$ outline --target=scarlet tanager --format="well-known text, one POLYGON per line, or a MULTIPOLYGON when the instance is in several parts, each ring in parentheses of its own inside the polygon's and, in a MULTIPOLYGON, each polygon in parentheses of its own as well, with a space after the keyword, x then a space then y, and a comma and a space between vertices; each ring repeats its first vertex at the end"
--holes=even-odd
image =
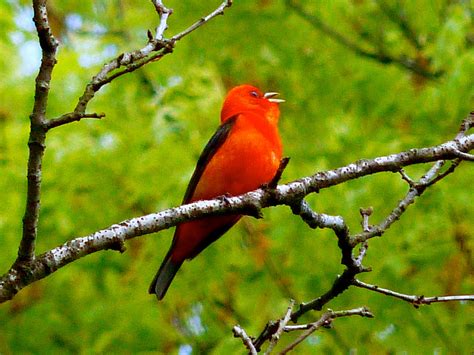
MULTIPOLYGON (((224 195, 236 196, 254 190, 271 181, 278 169, 282 155, 282 146, 278 131, 279 103, 285 101, 274 97, 277 93, 270 92, 265 94, 255 87, 248 85, 241 85, 230 90, 224 102, 221 112, 221 124, 206 146, 200 157, 185 194, 183 204, 214 198, 224 195)), ((172 244, 149 288, 149 294, 155 294, 160 301, 165 295, 173 279, 185 259, 192 259, 231 228, 242 216, 238 215, 211 216, 177 225, 172 244)))

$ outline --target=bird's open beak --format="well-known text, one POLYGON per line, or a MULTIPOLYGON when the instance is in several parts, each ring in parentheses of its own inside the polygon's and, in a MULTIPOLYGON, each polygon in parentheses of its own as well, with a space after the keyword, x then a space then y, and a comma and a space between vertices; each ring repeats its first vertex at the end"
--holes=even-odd
POLYGON ((280 94, 276 92, 268 92, 264 94, 264 98, 268 99, 268 101, 275 103, 282 103, 286 101, 283 99, 275 98, 280 94))

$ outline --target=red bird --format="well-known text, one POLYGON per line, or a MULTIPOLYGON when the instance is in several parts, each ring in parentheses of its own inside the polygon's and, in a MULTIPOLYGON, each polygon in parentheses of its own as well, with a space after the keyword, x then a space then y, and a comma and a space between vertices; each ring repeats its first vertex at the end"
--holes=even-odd
MULTIPOLYGON (((224 195, 239 195, 254 190, 271 181, 278 169, 282 155, 282 146, 278 131, 279 103, 285 101, 274 97, 277 93, 270 92, 263 94, 258 88, 248 85, 241 85, 230 90, 224 102, 221 112, 221 124, 206 146, 200 157, 185 194, 183 204, 210 199, 224 195)), ((185 259, 192 259, 231 228, 242 216, 238 215, 208 217, 184 223, 177 226, 172 244, 149 288, 149 294, 155 293, 159 301, 164 297, 173 279, 185 259)))

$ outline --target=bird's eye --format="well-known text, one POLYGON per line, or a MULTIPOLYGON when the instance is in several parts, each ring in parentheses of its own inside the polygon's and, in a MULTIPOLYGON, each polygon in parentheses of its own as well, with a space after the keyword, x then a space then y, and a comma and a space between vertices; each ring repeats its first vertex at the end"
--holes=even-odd
POLYGON ((255 91, 251 91, 250 94, 252 97, 258 98, 259 96, 257 92, 255 91))

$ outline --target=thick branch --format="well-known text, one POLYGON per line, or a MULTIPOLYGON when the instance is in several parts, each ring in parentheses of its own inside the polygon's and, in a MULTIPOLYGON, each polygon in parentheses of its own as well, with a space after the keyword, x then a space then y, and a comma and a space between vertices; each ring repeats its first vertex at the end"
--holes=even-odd
MULTIPOLYGON (((15 266, 0 278, 0 302, 11 299, 20 289, 33 282, 45 277, 65 265, 86 255, 105 249, 120 249, 123 242, 128 239, 169 228, 183 222, 211 215, 232 214, 257 215, 262 208, 279 205, 295 206, 308 194, 363 176, 385 171, 397 171, 404 166, 447 159, 452 159, 456 157, 452 150, 468 151, 474 149, 474 134, 433 147, 414 149, 400 153, 368 160, 361 160, 340 168, 318 173, 269 190, 259 189, 240 196, 205 201, 201 201, 128 220, 87 236, 74 239, 37 257, 35 261, 15 266)), ((352 259, 347 259, 347 263, 352 263, 352 259)))
POLYGON ((23 233, 18 252, 17 262, 22 262, 34 259, 37 229, 40 208, 41 174, 42 160, 45 147, 45 136, 46 132, 45 125, 46 119, 45 117, 48 99, 51 78, 51 74, 56 63, 56 52, 58 44, 52 33, 49 25, 46 4, 46 0, 34 0, 33 5, 34 15, 33 19, 36 27, 42 52, 42 56, 41 65, 36 79, 34 105, 32 113, 30 116, 30 134, 28 144, 29 150, 29 154, 27 170, 27 198, 25 212, 23 219, 23 233))
POLYGON ((292 313, 291 318, 293 322, 296 322, 301 316, 309 311, 314 310, 322 310, 323 306, 349 288, 353 281, 356 274, 364 271, 353 268, 346 268, 342 274, 338 276, 336 280, 328 291, 321 296, 309 302, 305 303, 301 303, 298 310, 292 313))
POLYGON ((350 231, 342 217, 338 216, 331 216, 314 212, 307 203, 303 199, 300 203, 292 206, 292 212, 298 215, 312 228, 328 228, 333 230, 337 237, 342 256, 341 263, 347 267, 342 274, 338 276, 330 289, 321 296, 309 302, 300 304, 299 309, 291 314, 291 321, 296 322, 300 316, 311 310, 321 310, 324 305, 348 289, 352 282, 355 276, 359 273, 367 271, 362 265, 362 256, 355 258, 353 254, 354 247, 351 243, 350 235, 350 231))

